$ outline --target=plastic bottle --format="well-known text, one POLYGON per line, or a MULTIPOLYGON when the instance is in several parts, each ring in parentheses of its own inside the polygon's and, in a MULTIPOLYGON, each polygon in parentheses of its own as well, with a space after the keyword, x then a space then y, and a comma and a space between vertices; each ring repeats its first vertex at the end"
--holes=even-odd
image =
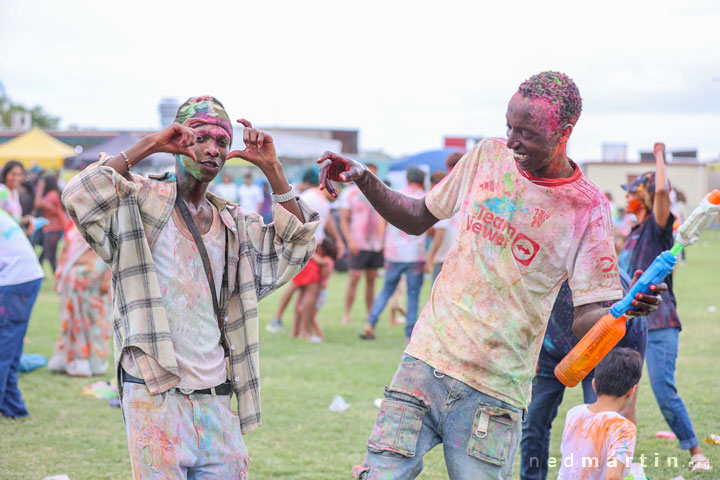
POLYGON ((627 318, 623 315, 617 318, 609 313, 601 318, 556 367, 554 371, 557 378, 566 386, 573 387, 585 378, 599 362, 625 335, 627 318))

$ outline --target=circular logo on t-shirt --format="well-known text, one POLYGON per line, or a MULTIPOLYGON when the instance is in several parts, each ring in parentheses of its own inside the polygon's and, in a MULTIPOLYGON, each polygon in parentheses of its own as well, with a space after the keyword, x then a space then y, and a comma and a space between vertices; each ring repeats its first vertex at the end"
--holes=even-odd
POLYGON ((514 258, 520 263, 526 266, 530 264, 537 253, 539 249, 539 245, 534 241, 522 233, 518 233, 511 247, 514 258))

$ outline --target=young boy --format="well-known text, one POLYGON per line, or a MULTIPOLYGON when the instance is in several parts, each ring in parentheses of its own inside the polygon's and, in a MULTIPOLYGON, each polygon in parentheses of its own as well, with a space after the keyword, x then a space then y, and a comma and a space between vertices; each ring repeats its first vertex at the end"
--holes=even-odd
POLYGON ((581 479, 586 480, 621 480, 629 474, 636 438, 636 428, 633 423, 619 414, 629 403, 636 393, 642 370, 642 359, 639 353, 627 348, 614 348, 597 366, 592 384, 598 398, 596 402, 588 405, 580 405, 572 408, 567 415, 562 439, 561 450, 563 459, 557 480, 581 479))

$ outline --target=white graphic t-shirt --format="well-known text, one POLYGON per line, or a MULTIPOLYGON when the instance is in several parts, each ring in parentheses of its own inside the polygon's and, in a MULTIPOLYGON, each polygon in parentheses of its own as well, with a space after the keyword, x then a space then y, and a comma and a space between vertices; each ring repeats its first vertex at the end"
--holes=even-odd
POLYGON ((531 384, 549 315, 562 282, 569 277, 575 305, 618 299, 622 296, 613 241, 613 230, 608 203, 604 194, 577 169, 571 177, 562 179, 544 179, 532 177, 518 168, 503 140, 486 139, 460 160, 455 169, 427 194, 425 201, 431 213, 440 220, 458 214, 459 233, 412 334, 406 353, 421 359, 440 371, 482 392, 520 408, 530 403, 531 384))

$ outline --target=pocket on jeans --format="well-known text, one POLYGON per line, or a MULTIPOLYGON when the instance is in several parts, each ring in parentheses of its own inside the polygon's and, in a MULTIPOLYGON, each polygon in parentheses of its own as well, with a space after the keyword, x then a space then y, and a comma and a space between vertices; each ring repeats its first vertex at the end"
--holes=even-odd
POLYGON ((164 392, 152 396, 145 385, 126 382, 123 386, 123 399, 129 409, 133 409, 149 411, 160 411, 164 409, 165 403, 168 393, 164 392))
POLYGON ((467 454, 486 463, 497 466, 503 466, 506 462, 512 444, 515 424, 519 421, 519 414, 511 410, 490 404, 480 403, 476 412, 470 437, 467 447, 467 454))
POLYGON ((367 445, 369 451, 379 453, 390 453, 397 454, 407 457, 414 457, 417 442, 425 413, 428 411, 428 407, 423 399, 386 387, 385 397, 382 403, 370 438, 367 445))

